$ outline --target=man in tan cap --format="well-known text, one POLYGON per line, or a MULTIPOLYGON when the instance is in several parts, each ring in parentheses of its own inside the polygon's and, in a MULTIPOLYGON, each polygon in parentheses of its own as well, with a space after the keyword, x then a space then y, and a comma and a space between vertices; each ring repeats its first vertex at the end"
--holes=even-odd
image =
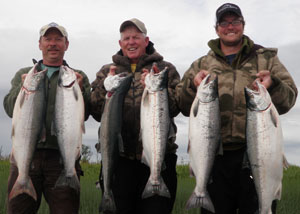
MULTIPOLYGON (((43 138, 38 142, 34 152, 29 171, 29 175, 32 182, 31 190, 19 188, 15 184, 19 174, 16 162, 14 160, 15 156, 11 158, 11 162, 10 173, 8 183, 8 193, 9 197, 7 206, 8 210, 8 214, 37 213, 41 202, 42 194, 45 198, 50 208, 50 213, 60 214, 73 213, 78 213, 80 201, 80 192, 68 186, 59 187, 55 188, 56 181, 63 171, 63 166, 56 135, 53 134, 52 123, 54 119, 56 91, 58 80, 60 67, 63 65, 69 67, 64 58, 64 54, 69 45, 68 35, 65 28, 55 23, 51 23, 42 27, 40 31, 39 48, 42 52, 43 59, 38 62, 34 61, 37 71, 48 69, 44 79, 45 91, 45 100, 41 102, 46 103, 46 112, 43 119, 45 126, 42 133, 43 138)), ((32 68, 32 66, 18 70, 11 82, 12 86, 9 92, 5 97, 3 102, 5 110, 9 117, 13 116, 16 99, 22 86, 26 75, 32 68)), ((78 82, 81 89, 85 104, 85 119, 89 117, 88 107, 90 96, 90 86, 88 78, 82 71, 73 69, 77 77, 78 82)), ((75 166, 78 179, 82 174, 81 167, 77 159, 75 166)))
MULTIPOLYGON (((171 119, 179 113, 175 101, 174 92, 175 87, 180 80, 180 77, 176 69, 171 63, 164 61, 162 56, 155 50, 152 43, 147 35, 147 30, 143 22, 135 18, 122 22, 119 30, 121 35, 119 42, 121 49, 112 58, 113 62, 103 66, 96 75, 96 80, 92 83, 91 102, 91 114, 95 120, 100 122, 104 104, 105 104, 105 96, 107 92, 104 87, 103 83, 108 74, 118 74, 124 72, 129 73, 134 75, 130 88, 125 96, 123 107, 123 114, 121 135, 123 141, 124 151, 119 153, 119 157, 118 164, 114 173, 114 178, 112 186, 112 190, 118 214, 144 214, 149 213, 164 214, 171 213, 175 199, 177 183, 176 168, 177 157, 175 153, 178 146, 174 143, 175 139, 171 137, 168 142, 164 161, 166 169, 162 170, 162 177, 170 193, 170 198, 157 195, 148 198, 142 199, 142 193, 148 180, 150 171, 149 167, 141 163, 142 149, 142 143, 139 138, 140 130, 140 112, 142 95, 144 90, 143 72, 147 72, 151 69, 154 62, 158 65, 153 67, 158 72, 168 66, 168 86, 169 110, 171 119)), ((170 124, 174 128, 175 124, 170 124)), ((100 175, 100 185, 102 179, 100 175)))

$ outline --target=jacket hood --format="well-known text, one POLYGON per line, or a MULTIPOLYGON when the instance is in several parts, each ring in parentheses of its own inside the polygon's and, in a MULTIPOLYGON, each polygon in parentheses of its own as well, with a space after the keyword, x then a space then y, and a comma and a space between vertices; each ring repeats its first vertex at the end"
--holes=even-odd
MULTIPOLYGON (((149 43, 147 47, 146 48, 146 53, 140 57, 138 64, 141 67, 145 65, 153 62, 162 61, 163 59, 163 57, 155 50, 154 45, 150 40, 149 43)), ((126 66, 130 66, 130 62, 129 58, 124 56, 122 50, 119 50, 112 58, 113 62, 116 64, 118 64, 126 66)))
MULTIPOLYGON (((146 54, 150 55, 154 53, 155 52, 154 43, 153 44, 150 40, 149 43, 147 47, 146 48, 146 54)), ((124 56, 121 48, 117 53, 119 55, 124 56)))
MULTIPOLYGON (((254 43, 248 36, 244 35, 243 34, 242 43, 242 47, 240 51, 241 52, 245 52, 243 53, 249 54, 254 45, 254 43)), ((220 41, 219 37, 218 39, 209 40, 208 45, 215 54, 221 56, 221 57, 225 57, 225 56, 220 48, 220 41)))

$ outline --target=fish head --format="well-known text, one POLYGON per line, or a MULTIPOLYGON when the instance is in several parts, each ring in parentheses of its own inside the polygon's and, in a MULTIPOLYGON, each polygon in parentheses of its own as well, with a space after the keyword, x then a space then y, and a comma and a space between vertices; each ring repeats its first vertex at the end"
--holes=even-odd
POLYGON ((159 73, 155 73, 153 67, 152 68, 149 74, 146 75, 145 80, 145 86, 148 90, 152 92, 159 91, 160 91, 167 87, 168 72, 168 68, 166 67, 161 71, 159 73))
POLYGON ((255 81, 255 83, 257 86, 257 90, 253 90, 247 87, 245 87, 245 95, 247 108, 253 111, 263 111, 267 109, 268 109, 271 104, 271 98, 267 90, 259 81, 255 81))
POLYGON ((62 65, 60 68, 59 73, 58 84, 59 86, 68 88, 72 87, 75 82, 77 79, 76 75, 74 70, 73 70, 67 66, 62 65))
POLYGON ((214 100, 218 97, 218 76, 214 74, 208 74, 201 82, 197 90, 197 95, 196 95, 201 102, 206 103, 210 102, 214 100))
POLYGON ((27 74, 23 84, 23 88, 26 88, 27 91, 34 91, 38 90, 38 89, 40 85, 41 81, 44 81, 45 75, 47 71, 47 68, 41 71, 38 71, 37 66, 38 68, 38 64, 35 64, 33 68, 27 74))
POLYGON ((104 86, 107 92, 111 95, 115 92, 118 91, 126 91, 129 89, 132 79, 133 75, 126 72, 122 72, 122 73, 114 75, 109 75, 105 78, 104 82, 104 86))

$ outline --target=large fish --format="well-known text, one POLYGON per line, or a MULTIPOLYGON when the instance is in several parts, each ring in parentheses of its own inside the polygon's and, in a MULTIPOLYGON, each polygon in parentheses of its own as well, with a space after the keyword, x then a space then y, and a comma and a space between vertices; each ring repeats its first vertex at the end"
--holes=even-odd
POLYGON ((150 167, 150 176, 148 181, 142 194, 142 198, 147 198, 156 194, 165 197, 170 197, 169 191, 161 176, 162 167, 165 154, 166 146, 169 134, 170 124, 170 120, 168 103, 167 84, 167 79, 168 73, 167 68, 158 73, 154 73, 153 67, 149 74, 145 78, 145 88, 142 96, 141 107, 141 135, 143 147, 142 162, 150 167))
POLYGON ((37 200, 37 195, 31 180, 28 174, 35 149, 38 141, 43 141, 45 137, 44 127, 45 99, 45 82, 44 82, 46 70, 38 72, 37 69, 38 65, 36 64, 28 73, 25 79, 22 87, 17 97, 14 108, 12 122, 12 151, 11 156, 12 162, 16 163, 18 170, 18 177, 9 195, 9 200, 22 193, 26 193, 36 200, 37 200))
POLYGON ((119 156, 119 152, 123 150, 123 142, 121 134, 122 113, 124 98, 130 87, 132 80, 132 74, 125 73, 121 73, 116 75, 109 75, 104 81, 104 86, 107 92, 106 97, 104 109, 101 119, 101 125, 99 135, 100 143, 101 143, 100 147, 102 162, 103 180, 104 186, 104 190, 101 203, 99 209, 100 212, 105 212, 116 213, 116 207, 112 191, 112 184, 113 176, 115 169, 119 156))
POLYGON ((188 151, 190 159, 190 173, 196 177, 196 186, 191 196, 187 202, 186 207, 188 209, 199 207, 202 207, 212 212, 216 212, 207 190, 207 185, 209 181, 215 157, 220 145, 220 114, 218 92, 218 80, 217 75, 214 79, 211 75, 207 75, 202 81, 200 85, 198 86, 196 96, 194 100, 190 111, 189 126, 189 140, 188 151))
POLYGON ((80 190, 80 183, 76 173, 75 164, 76 161, 79 157, 81 152, 82 142, 82 134, 85 133, 84 120, 84 102, 81 90, 77 81, 75 73, 73 70, 66 66, 61 66, 59 72, 58 83, 56 93, 55 110, 53 124, 52 129, 52 133, 57 136, 58 143, 64 167, 61 175, 57 180, 55 187, 64 186, 68 186, 78 191, 80 190))
POLYGON ((245 92, 247 107, 247 121, 246 125, 247 147, 247 152, 249 159, 257 193, 259 200, 259 214, 270 214, 272 213, 271 209, 272 201, 281 198, 283 167, 287 166, 287 163, 283 153, 283 138, 281 125, 279 115, 271 100, 271 98, 266 88, 257 81, 256 83, 258 90, 252 90, 246 87, 245 92))

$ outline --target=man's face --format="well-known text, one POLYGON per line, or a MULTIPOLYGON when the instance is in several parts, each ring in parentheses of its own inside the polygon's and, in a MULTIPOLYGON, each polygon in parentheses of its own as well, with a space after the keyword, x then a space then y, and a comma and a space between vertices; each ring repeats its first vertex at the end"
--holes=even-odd
POLYGON ((239 23, 241 24, 236 24, 240 22, 237 22, 242 20, 241 18, 234 14, 225 14, 222 18, 219 24, 217 25, 216 32, 220 39, 221 43, 222 43, 226 46, 235 46, 240 44, 241 42, 244 30, 244 23, 242 22, 239 23), (225 23, 227 22, 227 26, 222 26, 222 22, 225 23))
POLYGON ((124 56, 127 56, 130 60, 131 63, 137 63, 140 57, 146 52, 146 48, 148 45, 149 41, 149 37, 144 36, 135 26, 128 26, 121 34, 121 39, 119 40, 119 44, 122 50, 124 56))
POLYGON ((56 28, 50 28, 46 33, 45 35, 41 37, 39 43, 39 47, 42 52, 43 58, 43 64, 53 66, 58 66, 62 64, 65 51, 68 49, 69 42, 68 41, 56 28))

